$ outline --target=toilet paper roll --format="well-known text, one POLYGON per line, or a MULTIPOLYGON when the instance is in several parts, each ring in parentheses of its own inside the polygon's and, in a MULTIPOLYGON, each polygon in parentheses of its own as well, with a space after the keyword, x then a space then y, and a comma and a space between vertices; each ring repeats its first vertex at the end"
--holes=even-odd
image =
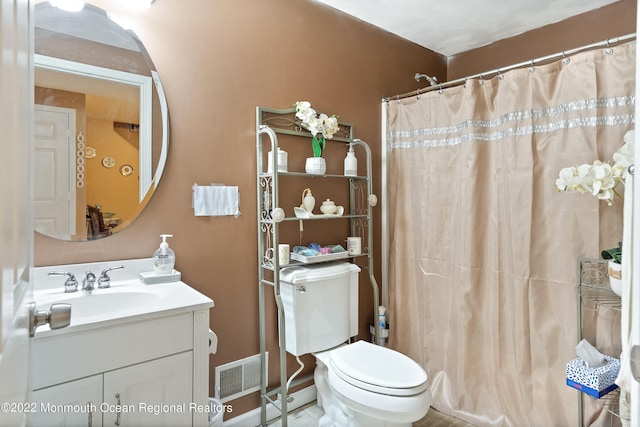
POLYGON ((214 354, 217 352, 218 338, 216 334, 210 329, 209 330, 208 334, 209 340, 209 344, 208 348, 209 354, 214 354))

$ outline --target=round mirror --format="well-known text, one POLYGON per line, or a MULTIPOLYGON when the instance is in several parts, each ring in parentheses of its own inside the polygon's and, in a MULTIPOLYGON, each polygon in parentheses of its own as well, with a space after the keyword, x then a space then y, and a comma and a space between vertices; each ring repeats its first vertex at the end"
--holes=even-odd
POLYGON ((35 6, 35 33, 34 82, 35 122, 34 126, 35 154, 34 206, 36 231, 54 238, 71 241, 93 240, 109 236, 123 229, 133 222, 148 202, 158 184, 165 165, 168 149, 168 110, 161 83, 152 61, 142 43, 134 33, 117 25, 104 10, 88 4, 79 12, 67 12, 42 1, 35 6))

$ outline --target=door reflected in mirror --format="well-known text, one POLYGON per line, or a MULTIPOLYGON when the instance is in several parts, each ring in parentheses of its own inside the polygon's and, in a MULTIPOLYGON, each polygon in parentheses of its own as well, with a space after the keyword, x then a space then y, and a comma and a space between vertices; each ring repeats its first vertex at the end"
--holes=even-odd
POLYGON ((100 9, 87 4, 81 13, 66 12, 50 6, 48 2, 35 5, 36 33, 34 66, 35 94, 35 231, 51 237, 72 241, 94 240, 112 235, 129 225, 139 214, 150 199, 163 171, 168 148, 168 117, 166 104, 159 78, 142 44, 132 32, 121 29, 100 9))

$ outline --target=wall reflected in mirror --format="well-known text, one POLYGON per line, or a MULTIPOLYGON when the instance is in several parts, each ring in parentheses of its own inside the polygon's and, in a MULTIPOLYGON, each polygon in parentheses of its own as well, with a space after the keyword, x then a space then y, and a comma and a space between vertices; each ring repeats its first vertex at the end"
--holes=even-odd
POLYGON ((150 199, 163 171, 168 149, 168 113, 159 78, 144 47, 134 33, 123 29, 109 19, 104 10, 87 4, 81 12, 65 12, 44 2, 35 6, 35 132, 35 227, 37 232, 60 240, 79 241, 94 240, 112 235, 132 223, 150 199))

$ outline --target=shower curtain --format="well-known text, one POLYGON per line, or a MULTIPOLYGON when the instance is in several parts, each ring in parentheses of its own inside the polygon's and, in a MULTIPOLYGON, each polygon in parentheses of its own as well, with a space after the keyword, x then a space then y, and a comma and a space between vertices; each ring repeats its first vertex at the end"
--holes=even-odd
MULTIPOLYGON (((612 207, 592 196, 558 192, 554 185, 561 168, 598 160, 611 161, 612 154, 622 145, 625 132, 634 127, 635 43, 581 53, 553 64, 509 71, 493 78, 468 80, 464 85, 388 102, 386 130, 388 245, 388 274, 391 335, 389 345, 415 359, 428 371, 435 408, 479 426, 572 426, 577 424, 577 391, 565 385, 565 363, 576 357, 576 257, 600 258, 600 250, 616 246, 622 236, 622 202, 616 201, 612 207)), ((599 327, 598 314, 594 314, 595 345, 617 358, 611 326, 599 327)), ((591 403, 586 403, 585 420, 598 424, 607 416, 591 403)))

